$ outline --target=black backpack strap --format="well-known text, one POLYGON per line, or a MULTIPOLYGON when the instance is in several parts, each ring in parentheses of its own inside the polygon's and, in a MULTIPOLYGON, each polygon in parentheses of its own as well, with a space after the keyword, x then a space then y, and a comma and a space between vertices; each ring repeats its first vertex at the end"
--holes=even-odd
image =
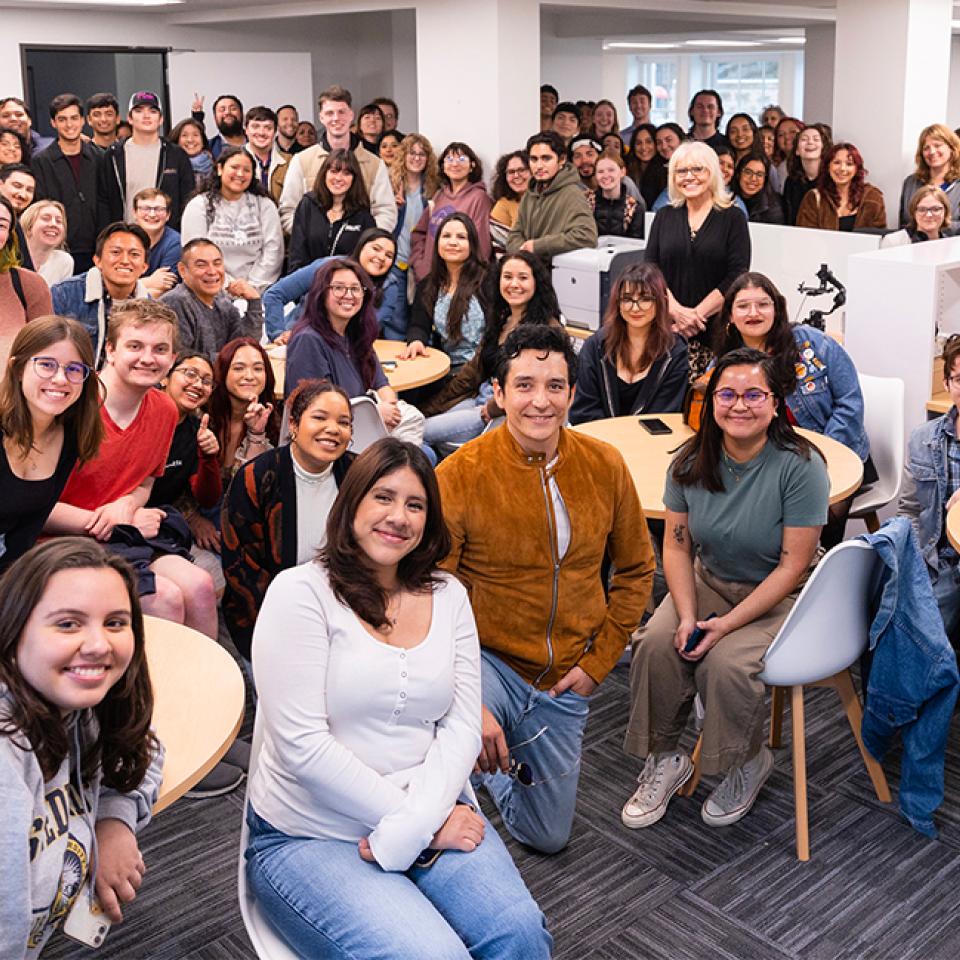
POLYGON ((23 287, 19 269, 14 267, 9 270, 10 275, 13 288, 26 314, 27 311, 27 303, 23 287))

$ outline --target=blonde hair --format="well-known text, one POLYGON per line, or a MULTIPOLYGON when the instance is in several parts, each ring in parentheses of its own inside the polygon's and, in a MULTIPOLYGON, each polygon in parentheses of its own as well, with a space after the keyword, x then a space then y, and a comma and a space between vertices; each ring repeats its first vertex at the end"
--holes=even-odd
POLYGON ((116 300, 112 305, 107 325, 106 342, 116 349, 121 329, 125 326, 130 325, 137 327, 156 324, 167 324, 170 328, 172 351, 175 355, 179 350, 179 324, 177 315, 170 307, 151 299, 135 299, 116 300))
POLYGON ((683 164, 693 162, 706 168, 709 172, 708 189, 711 195, 713 206, 718 209, 726 209, 734 203, 732 195, 724 184, 717 155, 711 147, 700 141, 684 141, 677 148, 670 159, 668 169, 668 194, 671 205, 675 207, 683 206, 687 201, 676 185, 676 170, 683 164))
POLYGON ((929 182, 931 175, 930 169, 923 155, 924 141, 928 138, 932 137, 945 143, 951 151, 951 157, 945 177, 947 182, 960 178, 960 138, 950 129, 941 123, 935 123, 924 128, 919 137, 915 160, 916 166, 915 175, 924 184, 929 182))
POLYGON ((430 141, 424 135, 416 133, 406 135, 402 140, 393 162, 388 168, 392 188, 396 195, 406 190, 406 160, 409 153, 415 146, 419 146, 427 155, 426 165, 424 169, 423 189, 426 199, 431 199, 437 191, 440 183, 437 157, 430 141))
POLYGON ((50 199, 41 199, 30 205, 20 216, 20 223, 25 235, 28 239, 43 208, 52 206, 60 212, 63 221, 64 233, 60 243, 55 249, 67 250, 66 238, 67 234, 67 215, 64 205, 58 201, 50 199))

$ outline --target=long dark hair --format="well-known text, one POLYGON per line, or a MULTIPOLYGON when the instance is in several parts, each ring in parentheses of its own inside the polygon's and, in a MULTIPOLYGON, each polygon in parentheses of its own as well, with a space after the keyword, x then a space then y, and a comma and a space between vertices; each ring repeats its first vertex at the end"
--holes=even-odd
MULTIPOLYGON (((728 141, 730 136, 730 127, 732 122, 736 119, 746 119, 753 133, 753 139, 750 147, 746 148, 748 152, 761 150, 759 133, 759 129, 753 117, 746 113, 739 112, 730 116, 727 123, 724 134, 728 141)), ((734 155, 736 154, 736 150, 734 150, 734 155)))
POLYGON ((326 176, 329 171, 346 171, 352 174, 353 180, 343 199, 343 214, 345 218, 358 210, 370 208, 370 201, 359 164, 353 152, 349 150, 337 149, 329 153, 319 168, 313 187, 313 191, 322 210, 329 211, 333 205, 333 197, 326 184, 326 176))
MULTIPOLYGON (((275 377, 269 357, 259 342, 252 337, 238 337, 225 344, 218 353, 214 363, 214 386, 207 405, 210 416, 210 428, 217 437, 222 451, 226 450, 229 440, 232 406, 226 382, 230 367, 237 352, 243 347, 253 347, 261 356, 264 364, 265 384, 257 399, 264 406, 274 403, 275 393, 275 377)), ((275 404, 266 428, 266 433, 272 443, 276 444, 279 438, 279 414, 275 404)))
POLYGON ((226 162, 235 157, 240 156, 244 157, 250 165, 252 174, 250 183, 244 192, 256 196, 264 196, 265 192, 256 174, 256 166, 254 158, 244 147, 234 146, 229 146, 224 148, 215 162, 209 186, 203 194, 206 198, 206 221, 208 230, 215 219, 217 207, 224 199, 221 192, 222 184, 222 176, 221 171, 226 162))
POLYGON ((644 123, 636 126, 631 135, 629 145, 629 152, 627 158, 627 166, 630 176, 636 181, 641 177, 648 166, 658 161, 662 164, 663 159, 656 149, 656 135, 657 127, 651 123, 644 123), (654 146, 654 155, 649 161, 641 161, 637 155, 636 143, 640 134, 644 132, 648 134, 654 146))
POLYGON ((443 161, 448 154, 459 153, 467 157, 470 162, 470 169, 466 182, 473 183, 481 182, 483 178, 483 172, 482 163, 476 153, 468 144, 454 140, 445 147, 438 158, 438 175, 442 184, 449 188, 451 184, 450 180, 443 168, 443 161))
POLYGON ((101 767, 104 785, 125 793, 135 788, 143 779, 157 745, 151 730, 153 697, 145 651, 145 634, 135 577, 126 562, 88 537, 61 537, 35 546, 12 565, 0 582, 0 683, 6 686, 11 696, 6 716, 0 723, 0 735, 11 737, 13 744, 25 749, 21 737, 25 738, 37 759, 45 780, 53 776, 70 751, 70 732, 59 707, 49 701, 24 678, 16 663, 18 645, 27 623, 55 573, 69 569, 112 569, 122 577, 130 605, 135 650, 127 670, 92 711, 99 728, 97 740, 84 744, 79 770, 84 780, 90 781, 101 767))
POLYGON ((477 230, 471 218, 463 212, 455 212, 444 219, 437 229, 434 239, 434 248, 430 271, 424 282, 422 293, 423 302, 428 314, 432 319, 438 296, 447 289, 450 278, 446 263, 439 254, 439 244, 444 228, 453 221, 464 225, 468 237, 469 255, 461 268, 456 288, 452 296, 447 315, 448 338, 453 344, 460 340, 463 320, 466 316, 471 298, 476 295, 484 310, 486 306, 486 295, 483 289, 483 281, 487 266, 481 255, 477 230))
POLYGON ((633 374, 646 368, 673 347, 676 337, 672 330, 669 309, 667 284, 659 267, 654 263, 641 262, 630 267, 620 274, 611 290, 603 321, 605 358, 615 365, 619 362, 633 374), (652 296, 656 302, 655 318, 649 329, 643 351, 636 367, 631 363, 629 344, 628 326, 621 313, 620 299, 624 292, 640 295, 652 296))
POLYGON ((420 480, 426 494, 426 516, 424 530, 419 544, 398 563, 397 575, 401 588, 414 592, 432 591, 440 581, 436 575, 436 567, 449 553, 451 542, 442 513, 439 488, 432 467, 423 452, 415 445, 388 437, 377 441, 356 458, 346 475, 327 520, 325 548, 320 553, 319 560, 327 569, 330 584, 336 596, 359 617, 378 630, 388 625, 386 611, 389 599, 387 593, 378 583, 373 563, 356 541, 354 522, 361 501, 381 478, 403 468, 410 468, 420 480))
POLYGON ((776 402, 776 413, 768 428, 767 439, 776 446, 809 460, 811 452, 818 449, 794 430, 789 421, 786 410, 785 389, 775 359, 764 352, 744 347, 734 350, 719 358, 708 382, 700 430, 682 445, 671 465, 670 470, 674 481, 682 486, 700 486, 709 492, 720 493, 725 490, 720 470, 723 448, 723 433, 715 418, 714 396, 721 376, 729 368, 739 366, 758 366, 776 402))
POLYGON ((718 323, 713 352, 718 357, 745 346, 742 336, 733 321, 733 305, 738 294, 745 289, 757 288, 769 297, 774 305, 774 318, 772 327, 765 340, 764 352, 771 357, 777 368, 777 378, 783 385, 786 395, 792 394, 794 387, 790 383, 796 379, 796 366, 800 359, 799 352, 789 319, 787 303, 784 297, 772 281, 764 274, 757 272, 748 272, 741 275, 732 283, 725 296, 718 323))
POLYGON ((772 166, 769 159, 762 151, 751 151, 744 154, 736 164, 733 179, 730 185, 733 193, 742 199, 748 210, 752 212, 754 208, 766 210, 778 203, 775 190, 771 182, 770 171, 772 166), (764 181, 761 190, 753 196, 747 196, 743 191, 741 181, 741 175, 749 162, 760 162, 764 169, 764 181))
MULTIPOLYGON (((823 168, 824 159, 832 147, 832 137, 830 127, 822 123, 813 123, 807 125, 803 130, 812 129, 818 132, 821 139, 822 147, 818 170, 818 177, 823 168)), ((806 181, 806 175, 802 165, 802 160, 795 146, 794 150, 788 160, 788 179, 794 179, 802 182, 806 181)), ((805 131, 800 131, 797 136, 797 145, 801 134, 805 131)))
POLYGON ((388 240, 393 246, 393 256, 390 266, 384 274, 377 276, 367 273, 374 289, 373 304, 375 308, 379 308, 382 302, 384 293, 383 288, 392 268, 396 262, 397 252, 396 238, 392 232, 378 227, 371 227, 363 231, 358 238, 356 245, 349 259, 362 267, 359 259, 362 249, 369 243, 379 239, 388 240))
POLYGON ((104 436, 104 429, 100 414, 100 382, 96 374, 91 339, 86 330, 75 320, 52 315, 33 319, 19 330, 11 346, 6 375, 0 383, 0 428, 5 436, 14 441, 24 456, 28 454, 34 441, 33 420, 22 389, 22 376, 28 361, 56 343, 68 341, 76 348, 81 360, 90 369, 76 402, 57 417, 65 432, 74 436, 80 462, 88 462, 95 459, 104 436))
POLYGON ((375 288, 367 273, 354 259, 332 258, 317 271, 307 295, 303 312, 293 329, 293 337, 306 327, 314 330, 331 347, 342 352, 343 346, 327 315, 326 298, 335 272, 345 269, 351 271, 355 276, 363 289, 363 299, 360 309, 349 321, 345 333, 349 348, 349 354, 356 366, 365 389, 370 389, 376 376, 377 362, 373 344, 379 333, 379 326, 373 301, 375 288))
POLYGON ((510 186, 506 171, 511 160, 519 159, 529 171, 529 157, 525 150, 514 150, 514 151, 501 155, 497 161, 492 186, 492 199, 496 201, 502 198, 506 198, 510 200, 518 200, 521 196, 510 186))
POLYGON ((840 142, 833 145, 830 149, 822 158, 820 172, 817 183, 818 189, 824 194, 839 208, 840 203, 839 190, 832 177, 829 170, 830 164, 839 152, 847 151, 855 166, 855 173, 849 185, 848 201, 851 208, 858 210, 863 197, 865 185, 865 170, 863 158, 856 146, 848 142, 840 142))

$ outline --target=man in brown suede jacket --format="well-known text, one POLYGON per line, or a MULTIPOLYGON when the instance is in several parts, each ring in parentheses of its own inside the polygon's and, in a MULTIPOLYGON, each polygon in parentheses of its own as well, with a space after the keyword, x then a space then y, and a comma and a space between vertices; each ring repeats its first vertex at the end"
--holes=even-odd
POLYGON ((576 377, 576 355, 559 327, 519 326, 505 341, 493 393, 506 415, 506 424, 463 446, 436 470, 453 547, 444 566, 465 582, 470 594, 482 648, 483 744, 478 761, 479 781, 489 790, 511 835, 542 852, 557 852, 568 842, 574 814, 583 734, 592 693, 617 662, 650 597, 654 559, 642 510, 626 465, 616 448, 565 428, 576 377), (605 555, 611 563, 612 577, 605 595, 602 573, 605 555))

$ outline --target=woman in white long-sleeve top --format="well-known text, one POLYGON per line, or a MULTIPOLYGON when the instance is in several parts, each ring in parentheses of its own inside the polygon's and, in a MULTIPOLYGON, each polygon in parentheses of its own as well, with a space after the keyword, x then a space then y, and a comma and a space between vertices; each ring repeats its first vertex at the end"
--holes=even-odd
POLYGON ((285 940, 304 957, 420 960, 474 957, 482 960, 549 957, 552 943, 541 915, 497 834, 478 811, 469 780, 481 744, 479 643, 466 591, 458 581, 436 569, 450 547, 436 482, 427 458, 413 446, 388 437, 367 448, 348 471, 328 519, 326 546, 316 561, 281 572, 269 588, 253 633, 253 658, 263 729, 263 750, 249 790, 247 876, 262 909, 285 940))

